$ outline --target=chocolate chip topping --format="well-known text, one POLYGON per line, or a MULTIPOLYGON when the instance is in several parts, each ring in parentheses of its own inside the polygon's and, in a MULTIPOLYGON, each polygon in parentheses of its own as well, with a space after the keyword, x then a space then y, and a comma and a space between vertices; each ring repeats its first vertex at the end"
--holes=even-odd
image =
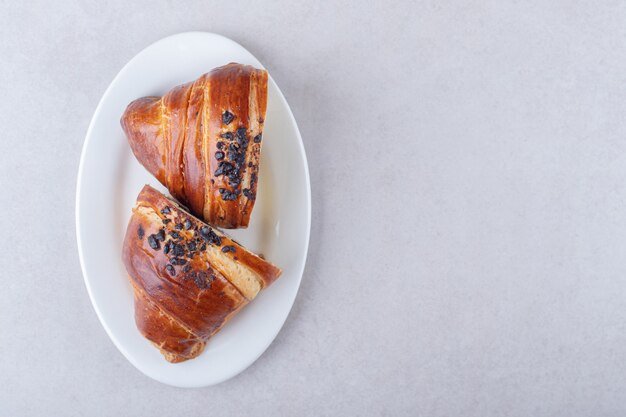
POLYGON ((256 195, 255 195, 254 191, 253 193, 250 189, 245 188, 244 190, 243 188, 243 195, 247 198, 251 200, 255 200, 256 195))
MULTIPOLYGON (((166 264, 165 268, 168 274, 172 276, 179 274, 183 281, 192 280, 198 288, 203 289, 211 288, 212 281, 216 279, 215 274, 211 267, 206 271, 196 270, 192 267, 193 259, 207 249, 207 244, 222 246, 222 240, 210 226, 198 226, 189 217, 176 213, 175 217, 167 216, 162 220, 165 225, 175 219, 175 226, 162 228, 156 233, 148 236, 148 243, 153 250, 163 249, 163 253, 166 257, 166 264)), ((160 211, 165 215, 177 211, 166 207, 160 211)), ((137 232, 142 238, 146 233, 140 225, 137 232)), ((235 169, 231 166, 225 169, 230 173, 235 169)), ((227 194, 231 192, 224 189, 223 193, 227 194)))
POLYGON ((201 289, 207 289, 211 288, 212 281, 216 279, 212 269, 207 270, 209 271, 192 271, 186 275, 185 279, 193 279, 195 284, 201 289))
POLYGON ((142 240, 145 234, 145 232, 142 226, 143 225, 139 225, 138 229, 137 230, 138 237, 141 241, 142 240))
MULTIPOLYGON (((227 152, 219 151, 215 153, 216 159, 220 161, 218 166, 214 173, 215 177, 225 176, 232 190, 228 190, 220 187, 219 191, 224 201, 232 201, 236 200, 241 192, 239 188, 241 184, 242 169, 245 165, 246 151, 248 144, 247 128, 243 127, 238 127, 235 133, 235 141, 229 143, 227 147, 227 152)), ((233 139, 232 133, 227 132, 220 135, 224 138, 233 139)), ((225 145, 218 141, 218 149, 223 149, 225 145)))
POLYGON ((214 173, 215 176, 226 175, 230 174, 234 169, 234 168, 229 162, 223 161, 221 162, 220 162, 217 169, 214 173))
POLYGON ((149 236, 148 237, 148 241, 149 245, 153 250, 157 250, 160 248, 160 244, 158 240, 156 238, 154 234, 153 234, 149 236))
POLYGON ((239 190, 237 190, 232 192, 226 191, 223 193, 222 194, 222 199, 226 201, 233 201, 237 199, 239 192, 239 190))
POLYGON ((177 243, 173 245, 172 252, 173 256, 176 257, 184 256, 185 252, 184 246, 181 244, 177 243))
POLYGON ((222 115, 222 122, 227 125, 231 123, 234 118, 234 115, 228 111, 225 111, 222 115))
POLYGON ((237 251, 236 250, 235 246, 231 245, 226 246, 222 247, 221 251, 224 253, 233 252, 233 253, 237 251))
POLYGON ((238 142, 240 142, 247 138, 247 131, 245 127, 241 127, 236 130, 236 137, 238 142))
POLYGON ((254 143, 260 143, 262 140, 262 134, 258 134, 258 135, 254 137, 254 140, 253 138, 254 143))
MULTIPOLYGON (((221 239, 212 229, 207 226, 203 226, 200 230, 200 235, 203 239, 209 243, 217 246, 221 246, 221 239)), ((205 249, 200 248, 203 250, 205 249)))
POLYGON ((236 159, 234 156, 238 155, 239 151, 241 146, 237 143, 230 143, 228 147, 229 153, 229 159, 233 159, 232 160, 236 159))
MULTIPOLYGON (((221 134, 220 137, 226 139, 230 141, 233 140, 233 136, 232 132, 225 132, 221 134)), ((218 142, 218 147, 219 145, 220 142, 218 142)), ((222 145, 223 147, 223 144, 222 145)))
POLYGON ((163 242, 165 239, 165 233, 164 229, 160 229, 158 233, 154 235, 156 240, 163 242))
POLYGON ((183 265, 187 263, 187 260, 183 258, 172 258, 170 261, 172 265, 183 265))

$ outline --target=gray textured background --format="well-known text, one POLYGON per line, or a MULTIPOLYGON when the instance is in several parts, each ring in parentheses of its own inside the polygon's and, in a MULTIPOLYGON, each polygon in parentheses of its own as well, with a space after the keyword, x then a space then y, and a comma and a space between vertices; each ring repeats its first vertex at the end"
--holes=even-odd
POLYGON ((393 1, 385 4, 210 1, 176 2, 23 2, 0 0, 0 180, 2 187, 0 258, 0 416, 65 416, 324 415, 451 416, 620 416, 626 415, 626 26, 625 2, 393 1), (145 46, 169 34, 192 30, 219 32, 243 44, 266 65, 286 96, 299 123, 309 159, 313 194, 313 227, 309 258, 299 296, 283 330, 267 352, 248 370, 220 386, 194 390, 173 389, 146 378, 126 361, 107 337, 90 304, 79 267, 74 228, 75 183, 81 147, 89 120, 104 90, 121 67, 145 46))

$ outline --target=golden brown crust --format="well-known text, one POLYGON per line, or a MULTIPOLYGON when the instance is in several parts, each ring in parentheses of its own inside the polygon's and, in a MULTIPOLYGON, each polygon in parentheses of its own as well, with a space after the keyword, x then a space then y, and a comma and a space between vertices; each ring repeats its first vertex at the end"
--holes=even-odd
POLYGON ((123 260, 135 292, 136 323, 141 333, 159 348, 168 360, 177 362, 193 358, 201 353, 207 340, 221 328, 236 312, 254 298, 260 289, 270 284, 280 275, 280 269, 248 251, 218 231, 203 223, 183 210, 180 206, 151 187, 146 185, 139 195, 128 226, 123 247, 123 260), (242 276, 247 277, 253 286, 247 285, 248 281, 242 280, 242 276))
POLYGON ((192 82, 174 88, 162 97, 146 97, 133 101, 122 116, 121 123, 133 151, 138 161, 165 186, 175 198, 187 205, 191 211, 213 225, 226 228, 247 227, 256 197, 262 136, 267 103, 268 72, 239 64, 232 63, 215 69, 192 82))
POLYGON ((143 290, 133 284, 135 303, 135 318, 136 324, 141 333, 157 347, 169 362, 180 362, 184 360, 191 359, 201 353, 204 348, 205 344, 204 340, 193 333, 159 307, 148 298, 143 290))

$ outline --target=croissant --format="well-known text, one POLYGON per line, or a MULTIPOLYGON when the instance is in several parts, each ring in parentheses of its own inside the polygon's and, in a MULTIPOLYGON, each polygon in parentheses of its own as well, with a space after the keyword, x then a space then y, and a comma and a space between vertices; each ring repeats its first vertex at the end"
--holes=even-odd
POLYGON ((281 270, 248 250, 216 229, 212 228, 190 214, 181 206, 146 184, 140 193, 128 224, 123 247, 123 260, 134 291, 136 325, 142 334, 160 350, 166 360, 175 363, 194 358, 202 352, 208 339, 263 289, 279 277, 281 270))
POLYGON ((138 99, 129 104, 121 119, 121 123, 134 154, 138 161, 168 189, 172 196, 187 206, 196 215, 212 225, 225 228, 247 228, 256 197, 263 128, 267 104, 267 89, 268 75, 266 71, 235 63, 231 63, 213 70, 194 81, 174 88, 162 97, 146 97, 138 99))

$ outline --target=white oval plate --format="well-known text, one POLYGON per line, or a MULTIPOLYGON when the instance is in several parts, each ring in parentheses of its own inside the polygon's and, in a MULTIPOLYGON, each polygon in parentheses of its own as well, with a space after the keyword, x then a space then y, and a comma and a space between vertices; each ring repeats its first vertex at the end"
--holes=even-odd
POLYGON ((193 80, 212 69, 230 62, 237 62, 263 68, 259 61, 243 47, 231 40, 212 33, 190 32, 167 37, 151 45, 134 57, 117 75, 104 94, 91 121, 82 152, 78 176, 76 210, 76 224, 79 255, 86 286, 98 317, 113 342, 126 358, 143 373, 163 383, 181 387, 196 387, 216 384, 234 376, 249 366, 266 350, 285 322, 299 288, 307 253, 310 229, 310 186, 306 156, 299 131, 287 102, 271 77, 268 84, 268 102, 257 199, 248 230, 226 231, 251 250, 260 253, 283 270, 281 278, 264 291, 209 341, 205 350, 198 358, 178 364, 169 364, 161 355, 137 330, 134 319, 133 295, 121 258, 123 237, 133 204, 143 185, 147 183, 166 191, 134 158, 118 121, 128 103, 139 97, 164 94, 172 87, 193 80))

